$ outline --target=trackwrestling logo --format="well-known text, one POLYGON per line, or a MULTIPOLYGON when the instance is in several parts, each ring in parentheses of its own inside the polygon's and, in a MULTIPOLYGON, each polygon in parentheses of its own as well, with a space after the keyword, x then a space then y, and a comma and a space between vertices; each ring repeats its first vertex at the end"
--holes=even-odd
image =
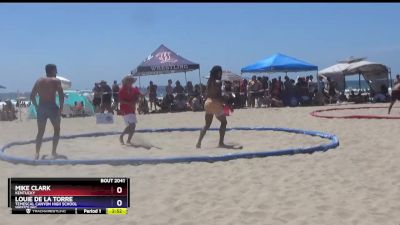
POLYGON ((171 56, 171 52, 169 51, 166 51, 158 53, 157 52, 156 56, 160 61, 162 63, 174 63, 178 61, 178 60, 172 57, 171 56))

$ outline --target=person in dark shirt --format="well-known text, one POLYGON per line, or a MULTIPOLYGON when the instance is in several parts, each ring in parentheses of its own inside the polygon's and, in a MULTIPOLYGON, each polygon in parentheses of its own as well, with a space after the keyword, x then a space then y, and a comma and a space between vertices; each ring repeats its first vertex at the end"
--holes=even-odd
POLYGON ((196 84, 194 87, 194 90, 191 96, 191 102, 190 100, 191 107, 193 111, 198 111, 202 110, 202 104, 201 93, 201 89, 200 85, 196 84))
POLYGON ((166 88, 166 94, 163 100, 164 109, 165 109, 169 112, 171 112, 171 106, 174 100, 174 98, 173 94, 174 88, 172 87, 172 83, 173 83, 171 79, 169 79, 168 82, 168 84, 166 88))
POLYGON ((92 90, 94 97, 93 95, 93 100, 92 102, 95 109, 95 111, 96 113, 100 111, 101 99, 102 94, 101 91, 100 85, 99 83, 95 83, 94 88, 92 90))
POLYGON ((118 111, 119 111, 119 89, 120 91, 119 85, 118 85, 116 80, 115 79, 112 87, 113 96, 114 104, 114 109, 118 111))
POLYGON ((173 93, 177 94, 176 95, 176 99, 179 100, 183 100, 185 99, 185 95, 184 91, 185 91, 183 86, 181 85, 179 80, 177 81, 176 82, 176 87, 173 89, 173 93))
POLYGON ((152 81, 150 81, 149 85, 147 89, 147 90, 149 93, 150 109, 151 111, 152 109, 153 103, 154 105, 154 109, 157 110, 156 104, 157 98, 157 85, 154 85, 152 81))
POLYGON ((114 113, 111 106, 112 102, 112 90, 110 86, 108 85, 106 81, 102 80, 100 83, 100 87, 102 94, 101 111, 101 113, 104 113, 106 109, 107 111, 108 112, 114 114, 114 113))
POLYGON ((192 82, 190 81, 188 81, 186 86, 185 90, 189 97, 193 97, 194 92, 194 88, 192 82))

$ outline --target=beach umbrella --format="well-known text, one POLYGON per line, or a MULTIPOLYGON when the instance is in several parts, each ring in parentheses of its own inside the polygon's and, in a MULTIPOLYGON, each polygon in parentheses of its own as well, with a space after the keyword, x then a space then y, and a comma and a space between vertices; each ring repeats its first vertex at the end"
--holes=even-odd
POLYGON ((0 89, 6 89, 6 87, 1 85, 0 84, 0 89))
POLYGON ((72 83, 71 81, 66 78, 65 78, 61 76, 57 76, 55 77, 61 81, 62 88, 65 90, 71 89, 72 83))

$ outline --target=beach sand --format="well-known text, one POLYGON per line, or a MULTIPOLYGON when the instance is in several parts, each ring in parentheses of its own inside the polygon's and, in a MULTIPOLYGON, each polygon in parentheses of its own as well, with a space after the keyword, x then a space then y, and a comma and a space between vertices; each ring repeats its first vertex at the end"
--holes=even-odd
MULTIPOLYGON (((55 224, 84 224, 88 225, 115 224, 145 224, 154 225, 175 224, 179 225, 200 224, 255 224, 272 225, 289 224, 304 225, 327 224, 332 225, 343 224, 360 225, 377 224, 400 225, 400 149, 399 144, 400 120, 353 120, 316 118, 309 115, 311 111, 335 106, 320 107, 270 108, 236 110, 228 119, 228 127, 254 126, 281 127, 321 131, 338 135, 340 142, 339 148, 320 153, 250 159, 241 159, 225 162, 119 166, 102 165, 86 166, 31 166, 0 161, 0 208, 1 224, 39 223, 46 225, 55 224), (131 177, 131 207, 126 215, 119 216, 103 215, 11 215, 7 205, 7 181, 8 177, 131 177)), ((145 156, 153 157, 187 155, 216 155, 239 151, 235 150, 216 149, 219 132, 209 131, 203 142, 204 150, 195 150, 198 132, 186 132, 137 134, 134 141, 139 144, 159 146, 162 150, 154 149, 134 148, 120 145, 117 136, 60 140, 59 153, 75 159, 145 156)), ((251 151, 274 150, 281 148, 318 145, 329 141, 317 137, 277 132, 234 131, 226 133, 226 141, 244 145, 242 152, 251 151)), ((185 112, 169 114, 138 115, 138 128, 202 127, 204 122, 204 112, 185 112)), ((120 131, 124 126, 122 118, 118 117, 113 125, 96 125, 93 117, 83 118, 67 118, 62 120, 62 135, 104 131, 120 131)), ((1 145, 12 141, 34 139, 36 132, 36 121, 23 119, 24 121, 0 122, 1 133, 0 140, 1 145)), ((9 148, 7 154, 34 157, 34 145, 9 148)), ((51 146, 49 142, 43 144, 41 154, 49 154, 51 146)), ((385 115, 388 109, 374 110, 368 112, 385 115)), ((49 122, 45 136, 51 136, 53 131, 49 122)), ((400 108, 393 108, 392 115, 400 116, 400 108)), ((364 110, 354 110, 354 114, 364 114, 364 110)), ((214 120, 212 127, 219 127, 218 121, 214 120)), ((372 106, 386 106, 389 104, 375 104, 372 106)))

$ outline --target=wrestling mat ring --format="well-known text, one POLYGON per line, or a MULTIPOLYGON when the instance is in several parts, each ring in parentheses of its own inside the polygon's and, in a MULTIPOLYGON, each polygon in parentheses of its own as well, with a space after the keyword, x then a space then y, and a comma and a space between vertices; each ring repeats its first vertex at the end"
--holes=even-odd
MULTIPOLYGON (((366 107, 354 107, 348 108, 350 107, 344 108, 332 108, 328 109, 316 110, 310 113, 311 116, 322 118, 335 119, 333 118, 342 119, 400 119, 400 116, 393 116, 387 115, 389 116, 381 115, 364 115, 360 114, 352 115, 339 116, 325 115, 320 115, 321 112, 338 111, 352 110, 359 109, 376 109, 378 108, 387 109, 388 107, 377 106, 373 107, 370 106, 366 107)), ((397 108, 399 107, 394 107, 391 109, 397 108)))
MULTIPOLYGON (((52 160, 48 159, 36 160, 27 158, 11 156, 6 154, 6 150, 16 146, 31 144, 35 143, 35 140, 17 142, 13 142, 6 144, 0 148, 0 160, 16 164, 41 165, 97 165, 101 164, 118 165, 136 165, 149 164, 172 163, 208 162, 227 161, 237 159, 276 156, 289 155, 319 152, 323 152, 337 147, 339 144, 339 140, 335 135, 316 131, 310 131, 297 129, 283 128, 255 127, 237 127, 235 128, 227 128, 227 131, 251 131, 255 132, 260 131, 271 131, 293 133, 319 137, 325 139, 329 139, 330 143, 304 148, 295 148, 275 150, 267 150, 260 152, 253 152, 250 150, 245 149, 246 152, 232 153, 216 156, 200 155, 202 156, 172 157, 141 157, 98 159, 84 159, 80 160, 66 159, 62 159, 52 160)), ((174 132, 191 132, 200 131, 202 128, 166 128, 164 129, 143 129, 135 131, 138 133, 151 133, 174 132)), ((61 136, 60 139, 71 139, 89 137, 96 137, 114 135, 120 134, 120 132, 98 132, 96 133, 89 133, 65 136, 61 136)), ((44 138, 42 142, 48 142, 52 140, 52 138, 44 138)), ((210 128, 209 131, 218 131, 218 128, 210 128)))

